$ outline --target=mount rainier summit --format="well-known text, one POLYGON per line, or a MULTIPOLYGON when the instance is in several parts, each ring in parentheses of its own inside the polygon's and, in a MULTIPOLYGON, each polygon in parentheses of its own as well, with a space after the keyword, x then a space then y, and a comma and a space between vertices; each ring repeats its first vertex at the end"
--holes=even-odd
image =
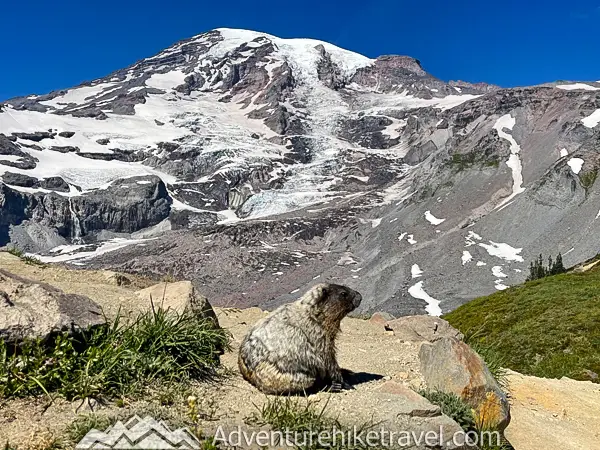
POLYGON ((189 279, 216 305, 272 308, 293 298, 312 284, 326 280, 348 285, 364 294, 360 312, 387 311, 395 315, 446 313, 469 300, 524 281, 531 260, 561 252, 566 265, 574 265, 600 252, 594 236, 600 233, 600 183, 595 183, 600 163, 600 82, 556 82, 538 86, 506 89, 484 83, 444 82, 427 73, 418 60, 405 56, 382 56, 374 60, 323 42, 307 39, 282 39, 262 33, 219 28, 178 43, 127 68, 67 90, 11 99, 0 104, 0 244, 17 247, 45 261, 189 279))

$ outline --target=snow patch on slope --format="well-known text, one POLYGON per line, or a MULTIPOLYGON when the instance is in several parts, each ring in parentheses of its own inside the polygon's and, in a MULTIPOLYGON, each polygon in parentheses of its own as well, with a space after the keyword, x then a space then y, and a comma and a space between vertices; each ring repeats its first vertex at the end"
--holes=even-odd
POLYGON ((581 170, 584 163, 584 160, 580 158, 571 158, 567 163, 571 169, 574 174, 579 174, 581 170))
POLYGON ((166 91, 168 91, 184 83, 184 79, 186 78, 186 74, 179 70, 175 70, 165 73, 153 74, 150 78, 145 81, 145 84, 150 87, 166 91))
POLYGON ((600 90, 600 88, 595 87, 584 83, 575 83, 573 84, 558 85, 556 86, 558 89, 567 90, 586 90, 593 91, 600 90))
POLYGON ((429 210, 424 213, 424 215, 425 219, 429 222, 434 225, 438 225, 444 222, 447 219, 442 219, 436 218, 429 210))
POLYGON ((421 277, 423 273, 418 264, 413 264, 411 268, 411 275, 413 279, 416 278, 421 277))
POLYGON ((434 298, 427 294, 423 288, 423 280, 415 284, 408 289, 408 293, 413 297, 418 299, 423 300, 427 303, 426 310, 429 315, 438 317, 442 315, 442 311, 440 307, 440 301, 434 298))
POLYGON ((463 266, 472 260, 473 258, 470 252, 468 251, 463 251, 462 258, 461 258, 463 266))
POLYGON ((600 109, 598 109, 588 117, 582 119, 581 121, 583 125, 589 128, 593 128, 597 126, 600 122, 600 109))
POLYGON ((85 104, 87 98, 94 97, 102 93, 108 92, 109 88, 113 87, 116 83, 108 82, 110 83, 102 83, 91 86, 85 86, 68 90, 65 94, 56 97, 50 100, 42 101, 40 103, 47 106, 51 106, 60 109, 71 103, 79 105, 85 104))
POLYGON ((523 248, 515 248, 505 243, 497 243, 490 240, 490 244, 480 243, 478 245, 485 249, 491 255, 507 261, 512 261, 523 262, 524 260, 520 254, 523 248))
POLYGON ((508 276, 504 273, 503 272, 503 267, 501 266, 493 266, 491 270, 493 275, 498 278, 505 278, 508 276))
POLYGON ((522 164, 519 155, 521 149, 511 134, 504 131, 505 128, 511 130, 515 127, 516 121, 510 114, 506 114, 498 119, 493 127, 497 132, 500 137, 509 141, 511 154, 506 163, 512 172, 513 181, 512 194, 503 200, 496 208, 497 209, 507 205, 513 198, 525 190, 522 186, 523 182, 522 169, 522 164))

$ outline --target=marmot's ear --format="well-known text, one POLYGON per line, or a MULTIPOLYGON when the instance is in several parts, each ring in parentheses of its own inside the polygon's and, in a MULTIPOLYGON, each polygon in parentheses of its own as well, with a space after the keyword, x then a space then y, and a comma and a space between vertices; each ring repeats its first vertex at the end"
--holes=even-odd
POLYGON ((328 286, 324 284, 320 284, 315 286, 304 295, 301 299, 301 303, 309 305, 314 305, 318 304, 327 298, 329 294, 328 286))
POLYGON ((329 286, 322 284, 319 288, 319 294, 318 301, 321 302, 327 299, 330 294, 330 290, 329 286))

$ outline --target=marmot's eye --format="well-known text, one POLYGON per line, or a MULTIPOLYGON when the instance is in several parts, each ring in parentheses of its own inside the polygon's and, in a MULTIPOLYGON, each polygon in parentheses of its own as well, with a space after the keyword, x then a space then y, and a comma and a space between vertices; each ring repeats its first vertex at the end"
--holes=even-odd
POLYGON ((346 298, 348 297, 348 293, 346 291, 342 291, 341 296, 342 298, 346 298))

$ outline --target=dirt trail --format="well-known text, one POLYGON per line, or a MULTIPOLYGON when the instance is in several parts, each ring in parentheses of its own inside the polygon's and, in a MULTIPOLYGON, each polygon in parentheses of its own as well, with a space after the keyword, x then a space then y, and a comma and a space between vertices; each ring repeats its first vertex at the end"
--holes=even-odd
POLYGON ((507 429, 507 436, 516 450, 600 450, 600 385, 568 379, 548 379, 533 377, 510 371, 508 377, 511 396, 511 423, 507 429))

